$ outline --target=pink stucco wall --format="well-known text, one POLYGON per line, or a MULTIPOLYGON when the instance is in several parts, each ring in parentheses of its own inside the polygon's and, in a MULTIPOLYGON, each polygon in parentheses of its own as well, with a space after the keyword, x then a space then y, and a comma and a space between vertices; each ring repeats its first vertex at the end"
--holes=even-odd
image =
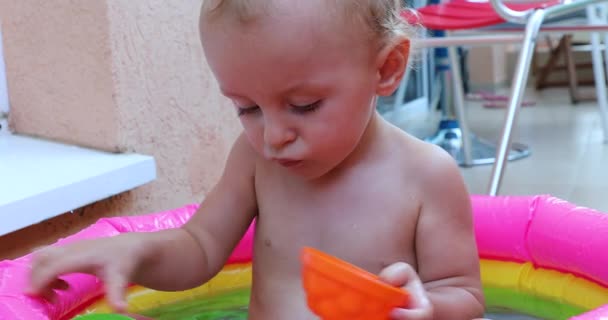
POLYGON ((112 75, 112 57, 109 39, 107 9, 104 1, 23 1, 0 1, 0 17, 3 29, 5 56, 11 106, 11 126, 18 132, 111 149, 119 134, 117 129, 118 111, 112 95, 113 90, 112 75))
POLYGON ((33 135, 111 151, 134 152, 152 155, 157 160, 158 180, 132 191, 0 238, 0 258, 16 256, 78 230, 103 216, 138 214, 166 209, 201 200, 218 178, 228 151, 241 128, 227 100, 221 96, 204 59, 198 37, 197 23, 200 1, 128 0, 62 1, 20 0, 16 1, 0 1, 0 17, 3 29, 11 110, 11 127, 18 133, 33 135))

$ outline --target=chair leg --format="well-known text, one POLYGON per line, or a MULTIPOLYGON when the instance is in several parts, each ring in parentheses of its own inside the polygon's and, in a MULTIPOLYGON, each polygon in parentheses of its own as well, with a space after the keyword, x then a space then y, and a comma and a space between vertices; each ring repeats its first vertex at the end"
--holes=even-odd
POLYGON ((460 126, 463 152, 463 166, 472 166, 473 164, 471 137, 467 122, 466 123, 464 104, 465 106, 464 93, 460 65, 457 53, 457 48, 451 45, 448 49, 448 53, 450 64, 450 71, 452 75, 452 86, 453 84, 452 102, 454 105, 454 109, 455 115, 458 120, 460 126))
MULTIPOLYGON (((602 113, 602 121, 604 137, 604 143, 608 144, 608 109, 606 105, 607 96, 605 83, 599 86, 604 92, 604 108, 599 111, 602 113)), ((606 73, 604 73, 605 77, 608 77, 608 31, 603 34, 603 41, 604 51, 603 64, 604 62, 603 68, 606 73)), ((600 23, 608 23, 608 3, 597 4, 600 8, 600 23)))
MULTIPOLYGON (((604 136, 604 142, 608 142, 608 100, 606 86, 606 80, 604 70, 604 64, 601 49, 601 44, 600 33, 595 32, 591 34, 591 39, 593 70, 596 87, 596 95, 604 136)), ((588 18, 592 24, 599 23, 596 16, 595 18, 594 6, 589 6, 587 9, 587 14, 588 18)), ((608 43, 604 44, 608 46, 608 43)))
POLYGON ((604 73, 603 61, 600 45, 600 35, 594 32, 591 36, 593 65, 594 69, 594 75, 596 86, 596 94, 604 136, 604 142, 608 143, 608 105, 605 74, 604 73))
POLYGON ((545 64, 539 71, 536 82, 536 89, 539 90, 549 86, 547 79, 551 73, 558 65, 559 60, 561 56, 564 51, 565 39, 568 36, 563 36, 560 40, 557 46, 553 48, 550 40, 547 41, 550 47, 550 53, 548 61, 545 64))
POLYGON ((496 160, 493 166, 488 193, 493 196, 497 195, 501 184, 510 148, 513 128, 518 114, 525 90, 536 40, 545 17, 545 10, 539 9, 534 12, 527 22, 523 42, 514 76, 511 87, 511 94, 500 143, 497 150, 496 160))
MULTIPOLYGON (((599 7, 599 23, 608 23, 608 3, 604 3, 595 5, 599 7)), ((603 34, 604 50, 604 57, 605 69, 608 74, 608 32, 604 32, 603 34)))
POLYGON ((571 101, 574 104, 576 104, 582 100, 579 94, 578 85, 578 78, 576 69, 576 65, 572 48, 572 35, 567 35, 563 36, 564 44, 563 50, 565 55, 568 83, 571 101))

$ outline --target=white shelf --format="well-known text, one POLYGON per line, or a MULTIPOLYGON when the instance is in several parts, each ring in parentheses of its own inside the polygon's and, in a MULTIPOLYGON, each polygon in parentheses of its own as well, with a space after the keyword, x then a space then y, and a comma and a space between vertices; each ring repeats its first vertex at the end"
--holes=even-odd
POLYGON ((156 165, 153 157, 135 154, 115 154, 10 134, 0 134, 0 236, 9 233, 134 188, 156 179, 156 165))

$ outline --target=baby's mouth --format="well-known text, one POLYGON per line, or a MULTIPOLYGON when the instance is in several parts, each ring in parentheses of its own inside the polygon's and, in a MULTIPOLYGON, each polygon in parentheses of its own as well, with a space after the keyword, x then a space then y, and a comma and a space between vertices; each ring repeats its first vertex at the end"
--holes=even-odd
POLYGON ((276 162, 282 166, 288 168, 292 168, 297 166, 301 164, 302 162, 302 160, 287 159, 275 159, 276 162))

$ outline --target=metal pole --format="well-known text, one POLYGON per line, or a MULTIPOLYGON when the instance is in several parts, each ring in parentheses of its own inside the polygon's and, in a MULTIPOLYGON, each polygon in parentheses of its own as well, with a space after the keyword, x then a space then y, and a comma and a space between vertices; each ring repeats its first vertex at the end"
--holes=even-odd
POLYGON ((535 43, 541 26, 545 17, 545 11, 541 9, 535 11, 532 15, 526 27, 523 45, 520 53, 511 88, 511 96, 500 143, 497 150, 496 159, 492 171, 490 184, 488 189, 488 193, 493 196, 498 194, 500 185, 504 174, 504 170, 511 145, 512 132, 518 113, 525 90, 535 43))
MULTIPOLYGON (((497 14, 505 20, 513 23, 522 24, 526 24, 535 10, 541 10, 541 8, 537 9, 530 9, 523 11, 512 10, 504 4, 502 0, 490 0, 490 2, 497 14)), ((543 10, 547 11, 544 18, 548 19, 567 14, 584 8, 592 4, 601 2, 606 0, 578 0, 574 1, 566 0, 560 4, 552 5, 543 10)))
MULTIPOLYGON (((596 84, 596 93, 600 116, 600 118, 604 134, 604 141, 608 143, 608 106, 605 74, 604 73, 604 64, 600 46, 601 42, 600 33, 595 32, 591 34, 591 45, 592 49, 591 51, 592 55, 594 79, 596 84)), ((600 23, 596 10, 601 9, 594 6, 589 6, 587 9, 587 17, 590 24, 595 24, 600 23)), ((604 44, 608 46, 608 43, 604 44)))
POLYGON ((462 78, 458 56, 456 51, 456 47, 450 46, 448 50, 450 65, 450 71, 452 75, 452 101, 456 118, 457 118, 461 131, 463 158, 463 166, 472 166, 473 164, 471 137, 469 128, 465 117, 464 98, 464 91, 462 83, 462 78))

